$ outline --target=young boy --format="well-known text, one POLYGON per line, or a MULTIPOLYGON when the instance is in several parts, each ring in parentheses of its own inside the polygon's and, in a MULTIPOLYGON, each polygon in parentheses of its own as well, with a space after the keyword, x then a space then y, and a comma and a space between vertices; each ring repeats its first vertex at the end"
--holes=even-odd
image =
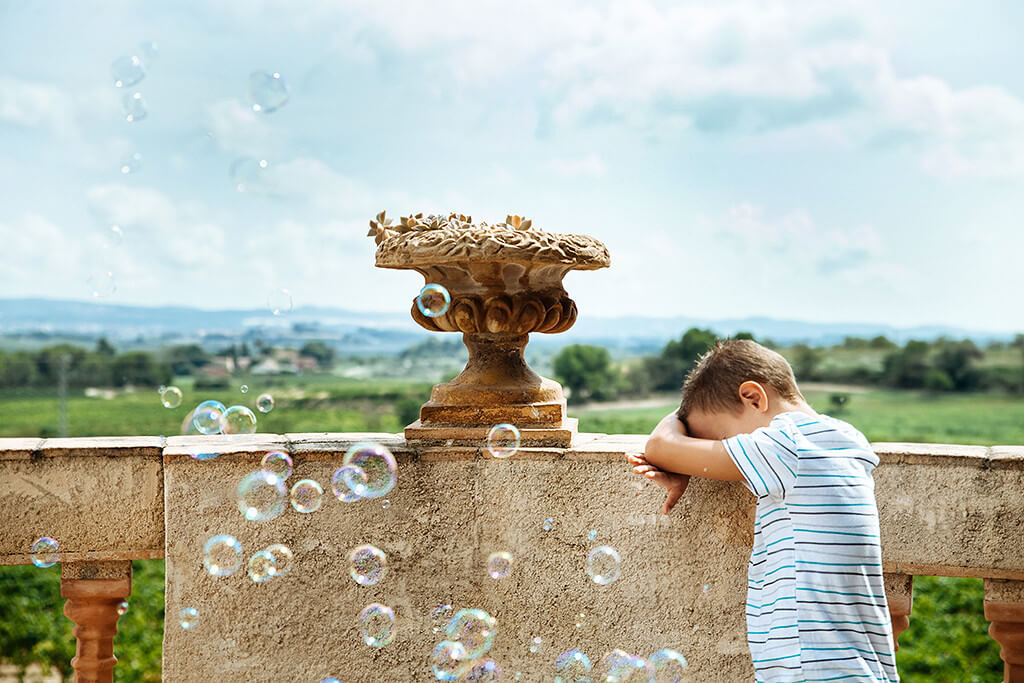
POLYGON ((871 472, 879 461, 862 434, 847 423, 815 412, 801 395, 790 366, 781 355, 749 340, 721 341, 699 360, 684 382, 680 409, 664 418, 650 436, 643 456, 628 456, 635 470, 668 490, 663 512, 667 514, 682 496, 691 475, 743 482, 757 497, 753 547, 749 563, 746 610, 748 637, 757 682, 897 681, 891 625, 882 578, 879 526, 871 472))

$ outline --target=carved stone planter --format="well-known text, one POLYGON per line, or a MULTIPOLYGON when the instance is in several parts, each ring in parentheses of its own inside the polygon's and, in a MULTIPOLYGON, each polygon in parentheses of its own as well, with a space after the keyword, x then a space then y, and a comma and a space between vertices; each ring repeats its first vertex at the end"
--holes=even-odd
POLYGON ((420 271, 427 282, 446 286, 452 298, 447 312, 435 318, 422 314, 414 299, 411 312, 416 323, 431 331, 461 332, 470 356, 466 367, 458 377, 433 388, 430 401, 422 406, 419 420, 404 429, 407 440, 449 442, 455 445, 479 445, 491 426, 505 421, 520 428, 523 446, 568 446, 577 424, 566 416, 566 403, 560 384, 537 374, 526 363, 523 353, 531 332, 558 333, 571 328, 577 316, 576 305, 563 288, 562 279, 570 270, 590 270, 607 267, 611 262, 606 246, 589 236, 559 234, 530 230, 530 222, 510 216, 505 223, 491 226, 484 224, 475 225, 465 216, 403 218, 401 224, 392 227, 382 214, 371 225, 371 234, 378 236, 377 267, 420 271))

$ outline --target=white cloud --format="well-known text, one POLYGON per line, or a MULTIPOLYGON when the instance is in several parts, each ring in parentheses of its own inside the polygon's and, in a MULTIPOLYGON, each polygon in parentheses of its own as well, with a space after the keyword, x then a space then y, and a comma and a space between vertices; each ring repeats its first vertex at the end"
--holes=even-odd
POLYGON ((576 158, 558 158, 552 159, 549 165, 557 174, 566 177, 588 176, 597 177, 605 175, 607 171, 607 166, 598 154, 592 152, 582 157, 576 158))
POLYGON ((53 85, 26 81, 0 76, 0 121, 31 128, 44 128, 62 137, 77 137, 78 130, 72 98, 53 85))
POLYGON ((253 112, 251 108, 234 99, 223 99, 210 103, 206 108, 206 121, 215 142, 221 149, 235 154, 253 156, 273 156, 285 147, 264 115, 253 112))

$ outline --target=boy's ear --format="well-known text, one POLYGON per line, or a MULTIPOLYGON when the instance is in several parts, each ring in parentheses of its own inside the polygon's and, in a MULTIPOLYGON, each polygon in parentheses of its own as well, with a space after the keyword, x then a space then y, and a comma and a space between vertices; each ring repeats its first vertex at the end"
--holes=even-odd
POLYGON ((759 412, 763 413, 767 411, 768 407, 768 398, 767 393, 763 386, 757 382, 753 381, 745 381, 739 386, 738 393, 740 398, 744 405, 748 405, 759 412))

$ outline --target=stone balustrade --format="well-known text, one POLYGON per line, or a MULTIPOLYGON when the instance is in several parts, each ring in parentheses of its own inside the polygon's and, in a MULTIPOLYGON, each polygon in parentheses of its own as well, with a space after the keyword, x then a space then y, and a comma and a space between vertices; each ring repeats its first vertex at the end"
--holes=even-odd
MULTIPOLYGON (((30 564, 30 545, 41 535, 59 540, 65 613, 76 625, 75 681, 111 681, 118 603, 130 593, 130 560, 166 557, 164 676, 169 681, 315 681, 332 674, 349 683, 430 680, 427 658, 439 636, 432 632, 429 610, 439 603, 487 609, 500 623, 492 655, 508 673, 522 671, 522 680, 548 680, 556 653, 577 646, 596 659, 615 646, 643 654, 669 646, 688 656, 694 681, 752 681, 742 610, 755 501, 740 484, 695 479, 671 516, 660 516, 661 491, 632 474, 623 454, 643 450, 643 436, 576 434, 569 448, 525 448, 508 460, 496 460, 471 447, 410 446, 400 434, 293 434, 202 438, 203 450, 222 453, 211 461, 189 458, 193 438, 0 439, 0 564, 30 564), (292 480, 310 477, 324 485, 326 498, 320 511, 304 515, 291 510, 264 525, 244 521, 235 503, 235 486, 270 449, 290 452, 296 464, 292 480), (374 499, 344 504, 329 495, 330 477, 348 446, 359 440, 377 440, 392 449, 399 462, 399 481, 386 510, 374 499), (235 535, 248 555, 273 543, 286 543, 296 554, 290 575, 255 585, 243 571, 218 579, 204 572, 200 552, 205 540, 218 532, 235 535), (583 572, 590 528, 622 554, 622 577, 606 587, 593 584, 583 572), (348 577, 347 552, 360 543, 375 543, 389 554, 389 574, 377 586, 361 587, 348 577), (362 644, 355 617, 370 602, 386 603, 396 611, 396 640, 380 650, 362 644), (501 549, 516 557, 511 576, 495 581, 485 573, 486 556, 501 549), (175 618, 184 606, 199 609, 200 625, 186 632, 175 618), (532 655, 527 646, 535 635, 544 637, 544 650, 532 655), (547 516, 555 520, 550 532, 541 525, 547 516)), ((912 617, 912 577, 916 574, 985 578, 985 612, 1005 663, 1005 681, 1024 682, 1024 448, 881 443, 873 445, 882 460, 874 475, 882 529, 886 586, 895 632, 904 630, 912 617)))

